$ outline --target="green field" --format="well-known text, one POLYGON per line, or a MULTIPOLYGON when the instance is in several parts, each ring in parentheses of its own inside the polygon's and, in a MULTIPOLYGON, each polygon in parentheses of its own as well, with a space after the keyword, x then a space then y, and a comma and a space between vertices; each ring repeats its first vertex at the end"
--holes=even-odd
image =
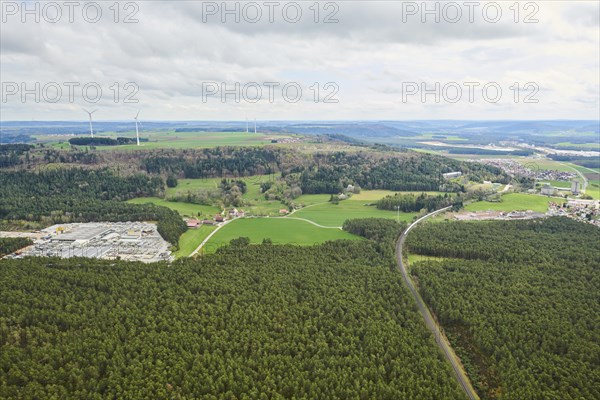
POLYGON ((219 247, 230 242, 233 239, 240 237, 249 237, 252 243, 261 243, 263 239, 269 238, 275 243, 288 243, 300 245, 311 245, 331 240, 344 239, 351 239, 356 240, 360 239, 359 237, 338 229, 320 228, 304 221, 288 218, 241 218, 231 222, 218 231, 210 240, 206 245, 205 251, 209 253, 213 252, 219 247))
POLYGON ((586 195, 590 195, 593 199, 600 200, 600 180, 591 180, 589 181, 588 182, 588 186, 586 189, 586 195))
POLYGON ((538 183, 541 185, 548 184, 554 187, 569 189, 570 189, 571 185, 571 183, 570 182, 562 181, 539 181, 538 183))
POLYGON ((171 202, 155 197, 146 197, 144 198, 138 198, 127 201, 128 203, 137 204, 153 203, 159 206, 163 206, 177 211, 181 216, 196 217, 198 213, 201 213, 200 218, 212 218, 216 213, 220 213, 221 211, 218 207, 212 206, 199 205, 190 203, 180 202, 171 202))
POLYGON ((317 204, 329 202, 331 195, 327 194, 305 194, 307 195, 302 195, 294 199, 294 203, 305 206, 317 204))
POLYGON ((167 188, 166 193, 167 196, 173 196, 178 193, 184 193, 188 191, 192 191, 204 189, 212 189, 217 188, 219 183, 221 179, 217 178, 210 178, 206 179, 179 179, 176 187, 172 188, 167 188))
MULTIPOLYGON (((342 226, 343 222, 348 219, 367 218, 397 218, 397 212, 385 210, 380 210, 373 206, 366 206, 364 201, 355 200, 354 199, 341 201, 337 204, 330 203, 320 204, 297 211, 293 215, 294 217, 307 219, 324 226, 342 226)), ((400 221, 411 221, 417 213, 399 213, 400 221)))
MULTIPOLYGON (((147 132, 141 131, 140 137, 149 139, 149 142, 142 142, 140 146, 135 145, 113 146, 97 146, 98 149, 108 150, 117 148, 127 150, 163 148, 205 148, 223 146, 258 146, 270 144, 272 140, 275 140, 292 137, 292 135, 268 134, 263 133, 227 132, 187 132, 159 131, 147 132)), ((130 132, 109 132, 98 134, 102 136, 116 138, 117 136, 135 138, 135 131, 130 132)))
POLYGON ((565 200, 558 198, 550 198, 543 196, 518 193, 510 193, 502 196, 502 202, 492 202, 482 201, 469 204, 465 206, 465 211, 485 211, 489 210, 502 211, 511 211, 530 210, 543 213, 547 211, 549 201, 565 200))
POLYGON ((181 236, 179 240, 179 250, 176 252, 174 254, 176 258, 187 257, 195 250, 210 233, 216 229, 216 227, 208 225, 203 225, 196 229, 190 229, 181 236))

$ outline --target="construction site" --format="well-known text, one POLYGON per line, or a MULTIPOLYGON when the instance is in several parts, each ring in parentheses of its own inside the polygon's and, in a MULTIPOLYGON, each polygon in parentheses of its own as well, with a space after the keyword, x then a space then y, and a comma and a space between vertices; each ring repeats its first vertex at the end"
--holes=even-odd
POLYGON ((69 258, 74 257, 82 257, 106 259, 116 259, 145 262, 172 261, 170 246, 159 234, 154 224, 138 222, 116 222, 112 223, 80 223, 55 225, 39 231, 40 235, 33 244, 12 257, 36 256, 69 258))

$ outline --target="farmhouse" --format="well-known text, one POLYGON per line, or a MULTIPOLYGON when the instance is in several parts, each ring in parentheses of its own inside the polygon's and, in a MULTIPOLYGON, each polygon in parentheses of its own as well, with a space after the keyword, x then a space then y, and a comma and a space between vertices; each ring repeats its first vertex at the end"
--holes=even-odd
POLYGON ((197 228, 201 225, 201 222, 199 220, 193 219, 191 219, 186 221, 187 227, 192 229, 197 228))

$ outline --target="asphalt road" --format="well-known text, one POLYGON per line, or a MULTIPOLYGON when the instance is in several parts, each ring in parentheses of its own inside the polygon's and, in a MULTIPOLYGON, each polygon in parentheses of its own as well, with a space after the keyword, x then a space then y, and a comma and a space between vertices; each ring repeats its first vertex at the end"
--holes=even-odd
POLYGON ((469 399, 474 400, 479 399, 468 378, 459 360, 445 336, 440 333, 440 329, 434 318, 415 287, 407 271, 402 258, 402 249, 406 238, 411 229, 419 223, 433 216, 448 210, 452 207, 448 207, 435 211, 420 218, 410 225, 401 235, 396 245, 396 255, 398 268, 401 272, 405 282, 416 302, 417 306, 425 321, 426 326, 434 335, 437 343, 445 357, 451 364, 457 379, 469 399))

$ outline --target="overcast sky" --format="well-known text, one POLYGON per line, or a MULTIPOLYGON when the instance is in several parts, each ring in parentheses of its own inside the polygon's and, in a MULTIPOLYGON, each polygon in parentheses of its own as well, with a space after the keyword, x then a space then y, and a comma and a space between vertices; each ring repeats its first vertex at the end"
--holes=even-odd
POLYGON ((19 2, 2 1, 1 48, 2 120, 79 120, 85 117, 82 108, 97 109, 96 120, 121 120, 133 118, 139 108, 142 120, 242 120, 247 117, 261 120, 454 119, 600 119, 600 53, 599 6, 597 1, 558 1, 521 3, 517 13, 512 1, 469 6, 464 3, 428 2, 432 14, 426 14, 419 3, 348 1, 327 2, 301 1, 289 5, 284 2, 227 2, 230 13, 224 13, 222 2, 187 1, 140 1, 120 4, 118 15, 112 1, 76 5, 71 10, 60 1, 47 6, 46 2, 29 2, 27 14, 19 2), (262 89, 261 101, 254 102, 257 83, 262 89), (39 81, 39 104, 34 96, 39 81), (87 85, 87 98, 82 97, 83 85, 87 85), (240 102, 234 98, 238 82, 240 102), (220 90, 223 85, 230 91, 226 96, 220 90), (23 100, 23 88, 31 91, 23 100), (102 89, 102 96, 96 96, 96 88, 102 89), (431 90, 423 99, 423 89, 431 90), (70 84, 74 97, 69 99, 70 84), (102 15, 95 14, 99 5, 102 15))

